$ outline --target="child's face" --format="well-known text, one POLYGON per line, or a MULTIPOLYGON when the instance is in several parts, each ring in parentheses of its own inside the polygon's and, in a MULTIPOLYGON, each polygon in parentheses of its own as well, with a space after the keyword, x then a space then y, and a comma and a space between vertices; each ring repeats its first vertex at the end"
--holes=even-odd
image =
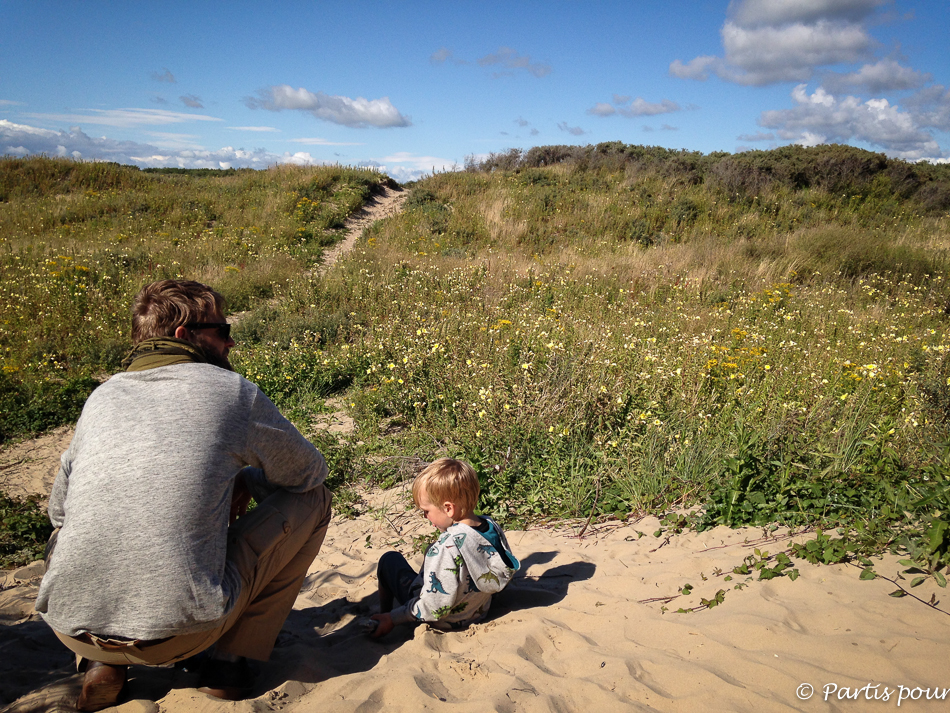
POLYGON ((448 527, 452 525, 454 521, 451 516, 444 507, 438 506, 430 502, 426 493, 420 493, 419 506, 427 520, 440 531, 445 532, 448 527))

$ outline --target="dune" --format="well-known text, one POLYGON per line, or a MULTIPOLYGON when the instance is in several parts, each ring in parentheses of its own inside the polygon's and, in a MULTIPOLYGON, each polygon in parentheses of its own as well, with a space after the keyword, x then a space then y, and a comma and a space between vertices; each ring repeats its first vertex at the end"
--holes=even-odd
MULTIPOLYGON (((717 528, 706 532, 661 533, 657 518, 610 522, 583 529, 583 523, 562 523, 507 533, 524 566, 511 585, 495 598, 488 620, 461 631, 441 632, 424 625, 400 628, 378 642, 363 635, 357 620, 375 610, 375 563, 384 550, 397 549, 420 563, 411 540, 430 528, 412 509, 407 487, 365 493, 365 513, 352 520, 335 517, 269 662, 258 663, 254 698, 231 704, 197 692, 193 670, 134 667, 119 711, 205 712, 232 711, 558 711, 758 711, 883 710, 900 702, 900 710, 938 710, 950 699, 950 619, 941 602, 946 593, 929 580, 912 591, 917 598, 888 596, 898 586, 883 578, 862 581, 855 565, 817 566, 795 560, 800 577, 763 580, 731 573, 755 549, 775 553, 804 538, 779 530, 717 528), (700 607, 720 590, 727 592, 718 607, 700 607)), ((0 701, 5 712, 69 711, 81 684, 71 658, 31 607, 42 569, 36 565, 7 573, 0 599, 0 701)), ((892 578, 903 568, 889 555, 875 562, 875 571, 892 578)))

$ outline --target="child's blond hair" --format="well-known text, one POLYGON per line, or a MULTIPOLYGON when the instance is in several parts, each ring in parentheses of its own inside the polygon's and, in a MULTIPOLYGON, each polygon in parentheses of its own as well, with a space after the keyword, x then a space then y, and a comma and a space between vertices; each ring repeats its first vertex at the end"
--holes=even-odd
POLYGON ((417 475, 413 483, 412 492, 415 505, 420 506, 420 497, 423 492, 431 503, 440 507, 447 501, 453 503, 461 513, 472 513, 477 503, 480 492, 479 480, 472 466, 465 462, 450 458, 442 458, 431 463, 417 475))

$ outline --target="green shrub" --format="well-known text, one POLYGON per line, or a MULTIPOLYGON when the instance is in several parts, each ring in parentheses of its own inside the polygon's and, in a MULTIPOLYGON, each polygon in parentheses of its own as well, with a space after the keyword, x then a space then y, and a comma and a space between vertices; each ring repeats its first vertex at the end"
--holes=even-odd
POLYGON ((77 420, 87 397, 99 383, 90 377, 81 376, 69 378, 63 381, 21 380, 8 373, 0 373, 0 442, 19 436, 39 433, 59 425, 77 420))
POLYGON ((53 529, 46 514, 39 506, 36 498, 20 499, 11 498, 0 491, 0 569, 8 569, 24 565, 43 557, 46 544, 52 533, 53 529))

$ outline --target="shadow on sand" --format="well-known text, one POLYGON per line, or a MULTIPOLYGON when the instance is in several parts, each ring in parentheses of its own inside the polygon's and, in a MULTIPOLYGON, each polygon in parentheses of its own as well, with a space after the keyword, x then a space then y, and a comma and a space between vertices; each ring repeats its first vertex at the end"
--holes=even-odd
MULTIPOLYGON (((370 671, 383 656, 390 654, 415 636, 413 627, 401 626, 378 642, 363 633, 357 620, 377 610, 376 593, 354 602, 340 597, 321 605, 292 610, 279 637, 269 662, 251 662, 257 677, 250 697, 257 697, 294 681, 299 688, 292 695, 301 695, 321 682, 335 677, 370 671)), ((36 713, 54 711, 70 711, 81 686, 81 675, 75 674, 74 659, 43 621, 29 621, 9 627, 0 627, 0 648, 4 653, 0 673, 3 679, 1 704, 11 704, 2 711, 10 713, 36 713), (42 668, 24 666, 23 661, 43 660, 42 668), (37 657, 37 650, 43 650, 45 655, 37 657)), ((572 582, 590 579, 596 570, 595 564, 582 561, 554 566, 538 574, 526 575, 521 573, 552 561, 558 552, 535 552, 522 560, 522 570, 502 593, 495 595, 488 620, 496 619, 510 612, 553 605, 565 597, 572 582)), ((173 667, 130 666, 128 686, 121 700, 159 701, 175 689, 196 687, 198 680, 198 660, 173 667)))
POLYGON ((505 613, 537 607, 546 607, 558 603, 567 595, 569 586, 573 582, 588 580, 595 574, 596 567, 592 562, 581 561, 559 565, 548 569, 538 574, 526 575, 529 568, 548 563, 558 555, 557 551, 536 552, 523 559, 521 569, 510 584, 500 593, 493 598, 492 607, 489 618, 494 619, 505 613))

